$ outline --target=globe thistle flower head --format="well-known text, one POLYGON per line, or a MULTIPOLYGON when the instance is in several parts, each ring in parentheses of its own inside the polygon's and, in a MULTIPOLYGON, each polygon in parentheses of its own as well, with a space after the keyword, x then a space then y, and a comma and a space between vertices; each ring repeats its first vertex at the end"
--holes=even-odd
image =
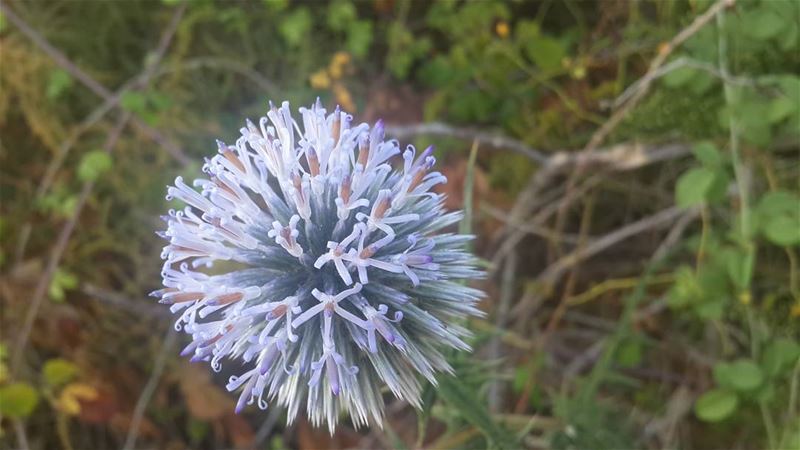
POLYGON ((289 422, 293 422, 302 406, 313 424, 325 422, 333 433, 340 412, 348 412, 355 426, 382 422, 384 413, 383 388, 417 407, 421 407, 419 375, 435 384, 435 372, 452 372, 442 352, 448 348, 470 350, 464 340, 470 333, 459 323, 467 316, 481 314, 475 306, 482 294, 458 281, 482 276, 465 246, 472 236, 443 232, 462 218, 461 213, 444 211, 443 196, 430 190, 447 179, 433 169, 435 162, 431 147, 419 154, 411 145, 401 152, 397 141, 384 139, 383 123, 353 125, 352 117, 337 107, 330 115, 318 102, 312 107, 299 109, 299 122, 292 117, 288 103, 271 107, 257 125, 249 120, 234 145, 218 142, 218 153, 203 164, 204 176, 187 185, 180 176, 168 190, 167 199, 179 199, 185 206, 166 215, 167 231, 158 233, 169 242, 163 249, 163 288, 153 293, 177 315, 176 328, 190 335, 192 341, 181 353, 195 361, 206 361, 218 372, 225 359, 239 375, 230 377, 226 390, 238 393, 237 413, 252 403, 265 410, 272 401, 287 408, 289 422))

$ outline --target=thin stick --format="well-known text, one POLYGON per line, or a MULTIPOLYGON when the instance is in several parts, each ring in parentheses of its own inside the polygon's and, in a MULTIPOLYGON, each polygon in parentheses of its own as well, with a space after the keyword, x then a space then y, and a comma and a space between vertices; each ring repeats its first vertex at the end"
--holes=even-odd
POLYGON ((548 162, 549 158, 542 152, 532 148, 520 141, 500 134, 490 133, 473 129, 454 127, 450 125, 437 122, 404 126, 392 125, 386 126, 386 133, 390 135, 401 139, 419 135, 440 135, 475 141, 482 145, 499 149, 506 148, 528 157, 535 162, 543 164, 548 162))
MULTIPOLYGON (((568 307, 567 301, 573 294, 577 278, 577 267, 573 265, 573 268, 568 279, 561 299, 544 330, 545 335, 549 335, 556 329, 568 307)), ((595 194, 590 194, 586 201, 585 214, 581 217, 580 232, 580 237, 577 252, 584 246, 588 232, 591 226, 591 222, 593 215, 595 200, 595 194)))
POLYGON ((554 231, 546 227, 533 224, 513 221, 509 215, 498 209, 487 205, 481 205, 481 211, 485 213, 489 216, 502 222, 509 227, 515 230, 528 234, 534 235, 548 239, 560 240, 572 244, 578 244, 578 235, 572 234, 558 234, 554 231))
MULTIPOLYGON (((493 276, 505 257, 519 244, 525 236, 525 232, 520 230, 514 232, 506 239, 502 243, 492 257, 490 266, 488 270, 489 276, 493 276)), ((556 213, 559 207, 559 203, 551 203, 539 211, 529 222, 534 226, 540 226, 549 218, 556 213)), ((597 175, 589 179, 576 189, 570 193, 565 195, 569 200, 576 198, 595 186, 602 181, 602 177, 597 175)))
POLYGON ((122 309, 134 314, 144 316, 148 316, 153 319, 162 319, 166 320, 172 316, 168 309, 159 307, 160 306, 152 302, 135 301, 116 292, 104 289, 89 283, 85 283, 81 285, 81 290, 84 294, 116 309, 122 309))
MULTIPOLYGON (((562 204, 558 206, 559 210, 562 206, 602 181, 604 176, 609 172, 634 170, 649 165, 664 161, 681 158, 691 153, 689 146, 678 143, 659 146, 647 146, 636 143, 618 144, 604 151, 592 152, 559 152, 552 155, 549 163, 537 172, 523 192, 518 198, 510 213, 509 224, 500 231, 499 236, 512 232, 499 246, 492 258, 492 267, 499 266, 506 254, 524 238, 526 232, 521 230, 512 230, 515 224, 522 224, 524 219, 535 207, 535 200, 540 192, 557 176, 577 166, 600 166, 600 172, 583 182, 581 186, 565 193, 561 198, 562 204)), ((539 214, 537 219, 529 220, 534 226, 541 226, 551 214, 539 214)), ((490 275, 495 273, 495 269, 490 268, 490 275)), ((551 233, 558 233, 555 229, 551 233)))
POLYGON ((257 431, 250 448, 254 450, 259 448, 263 448, 262 444, 272 433, 274 427, 282 412, 280 408, 272 408, 268 414, 266 419, 257 431))
POLYGON ((174 328, 170 325, 163 340, 163 343, 156 358, 153 369, 138 399, 134 409, 131 422, 125 442, 123 446, 123 450, 130 450, 135 447, 138 436, 139 429, 147 407, 158 385, 167 362, 168 356, 172 351, 175 342, 177 338, 177 333, 174 328))
POLYGON ((553 263, 538 276, 536 282, 544 284, 551 284, 558 280, 567 270, 576 264, 624 240, 642 232, 662 227, 671 223, 686 212, 683 208, 673 206, 638 221, 634 222, 592 241, 583 248, 579 248, 553 263))
MULTIPOLYGON (((642 232, 659 228, 668 225, 684 214, 685 210, 676 206, 673 206, 614 231, 590 242, 586 246, 581 247, 562 257, 545 269, 536 279, 534 283, 546 292, 570 269, 575 265, 589 258, 626 239, 642 232)), ((528 316, 527 304, 534 304, 538 302, 544 293, 532 294, 529 302, 519 304, 512 310, 511 315, 524 318, 528 316)))
POLYGON ((685 67, 700 70, 722 80, 723 82, 742 86, 759 86, 757 79, 742 77, 735 77, 721 71, 711 64, 690 58, 684 57, 680 57, 643 77, 634 83, 615 99, 613 103, 614 107, 619 107, 629 100, 635 93, 641 90, 644 83, 650 83, 674 71, 685 67))
MULTIPOLYGON (((496 311, 495 326, 499 329, 503 329, 507 321, 508 313, 514 291, 514 286, 517 267, 517 256, 516 252, 512 252, 506 260, 500 290, 500 297, 498 306, 496 311)), ((502 400, 504 392, 505 382, 494 376, 494 380, 490 386, 489 393, 490 411, 495 412, 499 411, 502 405, 502 400)), ((490 360, 497 360, 501 355, 501 340, 500 336, 495 336, 492 340, 489 347, 489 355, 490 360)))
POLYGON ((16 418, 11 420, 14 428, 20 450, 29 450, 30 447, 25 428, 23 423, 21 419, 16 418))

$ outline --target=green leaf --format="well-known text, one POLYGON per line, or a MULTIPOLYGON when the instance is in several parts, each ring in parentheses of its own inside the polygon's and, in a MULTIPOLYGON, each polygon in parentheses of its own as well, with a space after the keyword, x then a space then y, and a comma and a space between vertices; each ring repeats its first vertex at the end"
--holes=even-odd
POLYGON ((710 74, 704 71, 697 70, 693 77, 692 82, 688 86, 689 90, 695 94, 700 95, 704 94, 710 90, 715 84, 715 78, 710 74))
POLYGON ((153 109, 157 111, 162 111, 168 109, 173 103, 171 98, 165 92, 155 91, 151 91, 147 97, 150 105, 152 105, 153 109))
POLYGON ((262 0, 265 6, 272 12, 279 12, 285 10, 289 5, 289 0, 262 0))
POLYGON ((750 286, 752 277, 755 259, 755 252, 737 251, 731 251, 726 259, 726 265, 728 274, 733 284, 741 290, 743 290, 750 286))
POLYGON ((731 181, 731 177, 726 169, 721 167, 714 170, 714 177, 711 185, 707 190, 705 197, 707 202, 711 204, 717 204, 726 200, 727 196, 728 187, 731 181))
POLYGON ((693 81, 693 79, 698 72, 696 69, 688 67, 679 67, 666 73, 662 78, 664 85, 674 89, 683 87, 693 81))
POLYGON ((725 309, 727 301, 723 298, 716 298, 711 300, 705 299, 700 303, 694 305, 694 310, 699 318, 707 320, 717 320, 721 319, 725 309))
POLYGON ((800 197, 790 192, 784 191, 775 191, 764 195, 760 200, 756 208, 757 220, 760 229, 765 237, 774 244, 782 246, 800 245, 800 197))
POLYGON ((0 415, 13 418, 23 418, 29 416, 33 411, 37 405, 39 400, 39 393, 30 385, 23 382, 17 382, 0 387, 0 415))
POLYGON ((798 108, 797 99, 793 100, 787 97, 782 96, 774 99, 770 102, 768 118, 771 124, 777 123, 785 119, 794 113, 798 108))
POLYGON ((785 191, 774 191, 766 194, 761 198, 758 204, 757 209, 758 214, 763 216, 788 215, 800 212, 800 197, 791 192, 785 191))
POLYGON ((776 216, 764 225, 764 235, 773 243, 780 246, 791 246, 800 244, 800 221, 799 217, 780 216, 776 216))
POLYGON ((120 106, 127 111, 137 114, 142 114, 146 112, 147 106, 147 98, 143 93, 134 91, 129 91, 122 94, 120 101, 120 106))
POLYGON ((500 448, 515 448, 516 446, 511 442, 510 435, 507 431, 500 428, 493 420, 485 402, 478 399, 476 391, 470 389, 455 376, 444 376, 439 381, 439 396, 448 404, 457 411, 469 422, 480 430, 492 444, 500 448))
POLYGON ((747 359, 740 359, 730 364, 730 372, 732 375, 727 384, 732 388, 739 391, 750 391, 760 386, 764 380, 764 375, 759 366, 754 361, 747 359))
POLYGON ((47 360, 43 368, 43 375, 46 382, 49 386, 57 387, 71 381, 77 374, 79 370, 77 366, 73 363, 64 359, 58 358, 47 360))
POLYGON ((732 364, 724 361, 715 364, 712 371, 714 379, 719 386, 726 388, 732 388, 732 380, 736 377, 736 373, 734 372, 732 364))
POLYGON ((73 81, 70 75, 64 69, 55 69, 50 75, 47 86, 46 93, 46 97, 51 100, 55 100, 71 86, 73 81))
POLYGON ((770 120, 770 104, 764 99, 748 91, 741 91, 739 95, 740 99, 738 103, 733 110, 734 115, 741 128, 741 133, 744 138, 755 145, 763 147, 768 145, 772 136, 772 132, 770 120))
POLYGON ((642 343, 639 339, 633 338, 629 338, 621 343, 617 350, 616 359, 619 366, 626 368, 638 366, 642 360, 643 348, 642 343))
POLYGON ((703 141, 697 143, 692 147, 692 151, 696 159, 706 166, 713 168, 719 167, 722 163, 722 155, 713 143, 709 141, 703 141))
POLYGON ((777 83, 781 90, 787 98, 792 99, 796 101, 800 96, 800 76, 794 75, 783 75, 778 79, 777 83))
POLYGON ((778 338, 769 343, 764 352, 762 358, 762 366, 767 375, 772 376, 777 375, 786 369, 794 366, 800 356, 800 344, 788 338, 778 338))
POLYGON ((56 302, 63 302, 65 297, 65 291, 73 289, 78 286, 78 278, 74 275, 61 269, 57 269, 51 281, 48 292, 50 299, 56 302))
POLYGON ((675 272, 675 281, 669 292, 667 299, 670 306, 674 308, 678 308, 686 306, 692 302, 696 298, 702 294, 701 288, 695 276, 694 270, 687 266, 681 266, 675 272))
POLYGON ((109 154, 101 150, 95 150, 85 154, 82 158, 77 171, 78 178, 84 182, 97 180, 96 179, 101 175, 112 167, 112 160, 109 154))
POLYGON ((767 40, 780 34, 786 24, 783 18, 773 11, 765 9, 759 9, 749 13, 744 19, 746 24, 745 31, 749 36, 759 40, 767 40))
POLYGON ((361 20, 355 22, 348 28, 347 41, 346 45, 348 50, 356 57, 361 58, 365 57, 368 53, 373 37, 373 30, 372 23, 367 20, 361 20))
POLYGON ((677 205, 683 207, 688 207, 700 204, 705 200, 706 194, 712 185, 714 180, 715 173, 709 169, 703 168, 692 168, 683 174, 678 180, 676 186, 675 197, 677 205))
MULTIPOLYGON (((431 87, 438 88, 443 88, 454 81, 456 74, 456 70, 446 56, 438 55, 424 63, 418 74, 419 78, 425 83, 431 87)), ((445 96, 446 90, 437 90, 428 101, 426 105, 436 101, 445 96)))
POLYGON ((732 414, 737 408, 739 399, 735 393, 722 389, 713 389, 702 395, 695 403, 695 413, 701 420, 709 422, 718 422, 723 420, 732 414))
POLYGON ((353 3, 347 0, 336 0, 329 5, 327 17, 327 23, 331 30, 338 31, 346 30, 357 17, 357 12, 353 3))
POLYGON ((279 32, 288 45, 292 47, 298 47, 304 40, 308 38, 312 25, 312 16, 307 8, 301 7, 285 17, 279 26, 279 32))
POLYGON ((541 69, 549 71, 561 68, 561 62, 565 55, 565 50, 561 42, 553 38, 545 36, 538 36, 532 40, 526 48, 528 55, 541 69))

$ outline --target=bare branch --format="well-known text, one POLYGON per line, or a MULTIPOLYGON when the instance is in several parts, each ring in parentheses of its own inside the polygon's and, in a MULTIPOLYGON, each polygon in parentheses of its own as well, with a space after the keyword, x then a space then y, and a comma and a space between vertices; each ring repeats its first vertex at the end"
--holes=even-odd
POLYGON ((642 232, 660 228, 671 224, 679 217, 685 214, 685 209, 677 206, 673 206, 652 215, 627 225, 597 239, 593 240, 586 245, 564 256, 552 264, 537 276, 536 282, 542 285, 552 285, 570 268, 578 263, 591 257, 624 240, 642 232))
POLYGON ((544 164, 548 162, 548 156, 541 152, 532 148, 520 141, 500 134, 490 133, 468 128, 460 128, 438 122, 403 126, 399 125, 388 125, 386 128, 386 134, 402 139, 420 135, 435 135, 448 136, 466 140, 471 140, 478 141, 479 144, 498 149, 508 149, 526 156, 537 163, 544 164))
POLYGON ((516 305, 511 314, 518 317, 527 317, 529 313, 529 304, 537 304, 546 294, 561 278, 565 273, 579 263, 637 234, 650 230, 658 229, 669 225, 687 215, 698 212, 691 209, 687 210, 676 206, 672 206, 657 213, 639 220, 591 241, 559 259, 542 271, 536 279, 535 284, 539 286, 541 292, 531 294, 526 303, 520 303, 516 305))
POLYGON ((154 319, 170 319, 172 316, 168 309, 162 308, 152 302, 138 301, 127 297, 113 291, 107 290, 90 283, 86 283, 81 286, 81 291, 88 296, 99 300, 103 303, 134 314, 149 316, 154 319))
POLYGON ((128 450, 135 448, 139 430, 146 409, 157 387, 165 368, 168 357, 172 350, 177 338, 177 333, 173 327, 169 327, 165 336, 162 341, 163 343, 156 358, 153 369, 138 399, 134 409, 131 422, 125 442, 122 448, 128 450))

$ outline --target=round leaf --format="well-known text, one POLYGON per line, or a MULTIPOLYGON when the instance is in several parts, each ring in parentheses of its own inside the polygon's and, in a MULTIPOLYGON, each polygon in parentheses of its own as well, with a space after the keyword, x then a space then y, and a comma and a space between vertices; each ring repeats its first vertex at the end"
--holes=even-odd
POLYGON ((730 380, 731 387, 737 390, 744 391, 752 390, 760 386, 764 379, 763 373, 758 365, 753 361, 745 359, 741 359, 731 363, 731 372, 733 376, 730 380))
POLYGON ((763 362, 762 366, 768 375, 773 376, 778 374, 783 370, 795 364, 800 355, 800 345, 791 339, 783 338, 778 338, 768 345, 763 355, 763 362))
POLYGON ((788 191, 776 191, 765 194, 760 200, 758 206, 758 213, 765 216, 769 216, 796 213, 800 207, 800 197, 788 191))
POLYGON ((544 70, 553 70, 557 69, 561 66, 561 62, 565 54, 565 50, 561 43, 557 40, 546 36, 539 36, 533 40, 527 48, 529 56, 538 66, 544 70))
POLYGON ((770 102, 769 113, 769 121, 772 123, 777 123, 793 114, 798 108, 798 106, 795 101, 789 98, 781 96, 776 98, 770 102))
POLYGON ((732 387, 733 381, 737 374, 734 372, 732 364, 725 362, 720 362, 714 365, 713 371, 713 375, 714 379, 719 386, 728 388, 732 387))
POLYGON ((78 367, 71 362, 60 358, 47 360, 43 368, 43 374, 46 382, 52 386, 59 386, 71 380, 78 372, 78 367))
POLYGON ((706 141, 698 143, 692 147, 692 151, 695 157, 706 166, 716 167, 722 164, 722 156, 713 143, 706 141))
POLYGON ((81 181, 91 181, 95 180, 103 173, 110 169, 112 165, 112 159, 107 153, 99 150, 88 152, 83 156, 77 171, 78 176, 81 181))
POLYGON ((683 174, 679 179, 676 185, 675 195, 678 206, 685 207, 693 206, 702 203, 705 199, 706 194, 714 182, 715 174, 713 171, 705 168, 693 168, 683 174))
POLYGON ((29 416, 38 404, 39 396, 37 392, 33 387, 26 383, 20 382, 7 385, 0 388, 0 414, 7 417, 16 418, 23 418, 29 416))
POLYGON ((768 221, 764 226, 764 235, 773 243, 782 246, 788 246, 800 244, 800 221, 797 217, 779 216, 768 221))
POLYGON ((663 82, 667 87, 674 88, 679 88, 691 82, 697 73, 697 70, 689 67, 680 67, 670 71, 662 77, 663 82))
POLYGON ((726 390, 718 389, 714 389, 707 392, 700 397, 695 404, 695 412, 699 419, 709 422, 718 422, 725 419, 733 413, 738 405, 738 398, 736 394, 726 390))
POLYGON ((781 33, 785 23, 783 18, 775 12, 768 10, 757 10, 749 13, 746 19, 748 26, 744 30, 752 37, 761 40, 766 40, 776 36, 781 33))

